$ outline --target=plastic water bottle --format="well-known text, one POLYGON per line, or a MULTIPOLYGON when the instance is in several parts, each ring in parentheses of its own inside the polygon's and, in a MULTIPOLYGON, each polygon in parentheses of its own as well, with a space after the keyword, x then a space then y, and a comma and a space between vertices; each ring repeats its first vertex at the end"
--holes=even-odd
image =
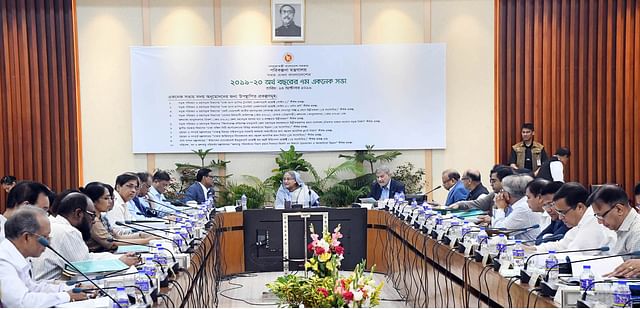
POLYGON ((153 281, 153 287, 158 288, 160 283, 161 271, 160 267, 154 262, 152 257, 147 257, 143 266, 146 275, 148 275, 153 281))
POLYGON ((586 291, 588 289, 592 288, 592 285, 594 281, 595 277, 589 265, 583 265, 583 271, 581 275, 580 276, 580 288, 582 292, 586 291))
POLYGON ((399 192, 395 192, 394 195, 394 202, 397 204, 399 200, 399 196, 400 196, 399 192))
POLYGON ((124 287, 117 287, 116 290, 116 297, 117 304, 112 305, 115 308, 128 308, 130 304, 129 305, 129 300, 124 287))
MULTIPOLYGON (((140 288, 147 302, 148 302, 152 299, 150 299, 151 289, 149 280, 144 269, 140 269, 136 275, 135 278, 135 285, 140 288)), ((142 297, 137 298, 137 304, 142 304, 146 302, 142 301, 142 297)))
POLYGON ((557 281, 559 274, 559 269, 558 260, 556 256, 556 252, 554 251, 549 251, 549 253, 546 260, 545 261, 545 270, 548 274, 548 278, 547 282, 552 283, 558 282, 557 281))
POLYGON ((480 246, 485 242, 488 237, 488 234, 486 233, 486 229, 485 227, 481 227, 479 232, 476 236, 476 243, 480 246))
POLYGON ((175 246, 176 246, 178 251, 183 251, 183 250, 185 246, 184 240, 180 234, 180 232, 178 231, 174 231, 173 234, 172 238, 175 246))
POLYGON ((246 210, 247 208, 247 198, 245 194, 242 194, 241 199, 242 210, 246 210))
MULTIPOLYGON (((460 238, 462 238, 467 235, 470 231, 471 229, 470 225, 468 221, 463 221, 463 225, 462 225, 460 238)), ((465 240, 463 239, 462 239, 463 241, 465 240)))
POLYGON ((614 290, 613 295, 613 307, 620 308, 624 307, 629 304, 629 302, 631 298, 631 292, 625 280, 619 280, 614 290))
POLYGON ((164 269, 168 264, 168 263, 166 255, 163 248, 162 244, 159 243, 155 245, 157 250, 154 256, 155 261, 157 261, 164 269))
POLYGON ((187 230, 185 224, 181 225, 179 232, 183 239, 187 241, 188 242, 183 245, 186 247, 188 247, 189 246, 190 236, 188 231, 187 230))
POLYGON ((505 252, 507 243, 507 239, 505 235, 503 234, 499 234, 496 244, 496 250, 497 254, 501 254, 505 252))
POLYGON ((404 202, 405 200, 405 196, 404 192, 400 192, 399 195, 399 202, 404 202))
POLYGON ((512 254, 513 264, 518 267, 522 268, 524 265, 524 257, 525 253, 524 249, 522 245, 522 241, 517 239, 513 249, 512 250, 512 254))

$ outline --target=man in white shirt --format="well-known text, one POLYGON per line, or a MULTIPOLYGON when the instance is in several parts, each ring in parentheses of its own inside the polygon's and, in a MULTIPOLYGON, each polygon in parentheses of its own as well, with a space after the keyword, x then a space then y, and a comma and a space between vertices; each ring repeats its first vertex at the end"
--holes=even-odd
POLYGON ((537 178, 542 178, 551 181, 557 181, 564 182, 564 167, 568 162, 571 153, 569 149, 565 147, 562 147, 557 149, 555 153, 550 160, 543 164, 538 171, 536 175, 537 178))
MULTIPOLYGON (((57 208, 57 216, 51 219, 51 223, 50 246, 71 262, 99 259, 117 259, 118 257, 110 253, 90 253, 84 241, 91 237, 90 229, 95 219, 95 208, 91 200, 84 194, 77 192, 71 192, 62 198, 60 203, 57 208)), ((41 256, 33 260, 33 276, 36 280, 51 279, 58 279, 61 275, 65 267, 66 262, 48 248, 41 256)), ((130 266, 135 264, 140 260, 133 254, 128 254, 119 257, 122 262, 130 266)))
MULTIPOLYGON (((594 214, 594 209, 586 205, 588 197, 588 192, 581 184, 574 182, 570 182, 565 184, 558 190, 554 196, 553 206, 560 218, 570 229, 561 240, 553 242, 544 243, 536 246, 536 250, 540 252, 571 250, 578 250, 603 247, 606 246, 612 247, 616 242, 616 234, 599 224, 594 214)), ((594 251, 581 253, 587 255, 596 255, 602 253, 594 251)), ((611 252, 605 252, 601 254, 611 254, 611 252)))
MULTIPOLYGON (((502 181, 503 191, 496 195, 496 207, 492 221, 492 227, 497 228, 510 230, 515 229, 524 229, 540 223, 541 216, 531 211, 527 203, 527 199, 525 192, 527 184, 534 179, 527 175, 512 175, 505 177, 502 181), (507 207, 511 209, 507 216, 507 207)), ((513 232, 514 239, 529 240, 534 240, 539 233, 539 227, 520 232, 513 232)))
POLYGON ((53 284, 45 282, 35 282, 30 275, 31 265, 26 258, 41 256, 45 249, 38 241, 39 237, 49 238, 50 230, 50 224, 46 212, 34 206, 26 206, 18 210, 13 215, 6 223, 6 239, 0 243, 0 294, 2 305, 9 307, 51 307, 74 300, 83 300, 88 297, 83 293, 74 293, 70 291, 73 287, 65 284, 53 284))
POLYGON ((5 211, 0 220, 0 240, 4 239, 4 230, 3 226, 7 219, 11 217, 15 211, 17 211, 22 205, 33 205, 48 211, 49 207, 49 200, 48 195, 50 191, 46 186, 40 183, 31 181, 21 181, 13 186, 7 197, 7 202, 5 211))
POLYGON ((640 216, 635 209, 630 206, 627 194, 623 189, 615 185, 605 185, 596 191, 592 207, 596 217, 600 223, 609 229, 615 231, 617 238, 617 243, 610 254, 620 254, 629 253, 640 250, 640 216))
MULTIPOLYGON (((134 197, 135 197, 139 188, 140 181, 137 175, 133 173, 127 172, 117 176, 115 183, 114 194, 114 205, 112 209, 107 212, 105 216, 114 231, 112 232, 118 236, 128 235, 132 233, 132 228, 117 225, 117 222, 124 222, 130 220, 136 220, 136 218, 129 209, 129 205, 134 197)), ((131 208, 135 208, 134 204, 131 208)))

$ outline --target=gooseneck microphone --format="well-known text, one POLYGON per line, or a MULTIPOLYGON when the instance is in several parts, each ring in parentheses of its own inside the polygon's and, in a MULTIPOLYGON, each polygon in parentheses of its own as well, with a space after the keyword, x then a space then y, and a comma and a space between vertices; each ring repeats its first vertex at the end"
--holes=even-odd
MULTIPOLYGON (((156 249, 157 248, 149 245, 139 244, 132 242, 127 241, 119 239, 115 239, 111 237, 110 237, 106 239, 108 240, 106 241, 113 242, 118 242, 133 245, 143 246, 145 247, 152 248, 156 249)), ((176 259, 174 253, 170 250, 166 248, 162 247, 161 249, 162 249, 170 253, 171 256, 174 263, 176 263, 176 259)))
POLYGON ((497 233, 504 232, 508 233, 519 232, 524 232, 533 229, 539 228, 540 226, 539 224, 535 224, 533 225, 528 227, 511 229, 503 228, 496 228, 486 229, 489 231, 493 233, 497 233))
POLYGON ((49 242, 46 238, 42 236, 38 236, 38 241, 42 246, 46 247, 62 259, 68 265, 81 275, 88 281, 96 287, 96 289, 103 293, 107 296, 120 308, 122 308, 120 304, 116 300, 113 296, 109 295, 104 289, 100 287, 92 280, 85 274, 76 267, 69 261, 57 251, 51 247, 49 242))
MULTIPOLYGON (((600 251, 608 251, 610 247, 606 246, 603 246, 605 247, 594 248, 584 249, 574 250, 556 251, 556 254, 561 253, 575 253, 579 252, 600 251)), ((550 253, 548 252, 538 252, 540 253, 535 253, 529 256, 524 265, 524 270, 526 270, 528 265, 528 263, 532 257, 542 255, 547 255, 550 253)), ((633 255, 631 254, 626 254, 629 255, 633 255)), ((613 256, 609 256, 607 257, 611 257, 613 256)), ((636 253, 635 251, 634 254, 636 253)))
MULTIPOLYGON (((124 220, 125 224, 131 224, 143 227, 148 229, 149 230, 153 230, 165 232, 171 229, 166 229, 158 228, 144 224, 140 223, 138 223, 139 221, 128 220, 124 220)), ((184 241, 186 245, 189 245, 189 243, 185 237, 180 234, 178 234, 184 241)), ((143 230, 144 233, 147 230, 143 230)))
MULTIPOLYGON (((140 230, 141 232, 149 234, 163 239, 168 240, 175 244, 178 249, 181 253, 187 253, 189 252, 185 252, 180 249, 180 245, 174 240, 171 238, 155 233, 153 233, 147 230, 140 230)), ((115 221, 116 225, 121 226, 130 227, 128 228, 139 230, 136 227, 120 221, 115 221)))
POLYGON ((176 208, 168 205, 164 203, 158 202, 154 200, 147 198, 145 198, 146 201, 151 203, 163 206, 175 211, 176 213, 172 214, 174 215, 185 219, 191 219, 191 216, 183 211, 176 208))
MULTIPOLYGON (((118 286, 120 287, 137 289, 140 293, 142 297, 142 299, 145 305, 149 304, 148 303, 145 295, 141 288, 136 285, 126 285, 124 286, 118 286)), ((111 290, 119 288, 117 287, 109 287, 105 288, 92 288, 86 289, 78 288, 74 288, 74 291, 78 290, 86 292, 89 291, 94 291, 99 290, 104 293, 107 293, 103 291, 106 290, 111 290)), ((115 302, 120 307, 121 307, 119 303, 115 302)))
POLYGON ((424 192, 425 197, 425 199, 427 195, 443 187, 441 186, 443 185, 438 185, 438 186, 430 190, 425 193, 424 192))

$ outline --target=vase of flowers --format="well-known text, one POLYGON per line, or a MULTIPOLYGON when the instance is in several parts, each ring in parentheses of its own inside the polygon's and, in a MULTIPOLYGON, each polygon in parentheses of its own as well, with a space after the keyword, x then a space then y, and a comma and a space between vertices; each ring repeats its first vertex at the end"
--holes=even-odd
POLYGON ((336 227, 332 233, 324 232, 322 237, 315 233, 313 225, 309 225, 312 241, 308 244, 307 249, 312 252, 312 256, 305 264, 305 270, 313 272, 310 277, 304 277, 287 274, 266 285, 279 299, 281 306, 298 307, 302 306, 318 308, 341 307, 373 307, 379 304, 379 299, 382 283, 376 285, 373 279, 373 270, 369 275, 365 275, 365 260, 358 264, 351 275, 346 277, 339 274, 339 270, 344 254, 344 249, 339 241, 343 236, 340 232, 340 224, 336 227))

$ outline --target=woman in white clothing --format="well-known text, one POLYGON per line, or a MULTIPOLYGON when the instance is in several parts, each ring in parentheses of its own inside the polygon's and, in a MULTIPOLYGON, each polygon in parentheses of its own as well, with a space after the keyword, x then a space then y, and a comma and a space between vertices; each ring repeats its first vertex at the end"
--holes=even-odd
POLYGON ((283 181, 276 195, 275 209, 284 209, 287 202, 291 205, 300 204, 305 208, 319 206, 319 197, 316 192, 315 192, 302 181, 298 172, 294 171, 284 172, 283 181))

